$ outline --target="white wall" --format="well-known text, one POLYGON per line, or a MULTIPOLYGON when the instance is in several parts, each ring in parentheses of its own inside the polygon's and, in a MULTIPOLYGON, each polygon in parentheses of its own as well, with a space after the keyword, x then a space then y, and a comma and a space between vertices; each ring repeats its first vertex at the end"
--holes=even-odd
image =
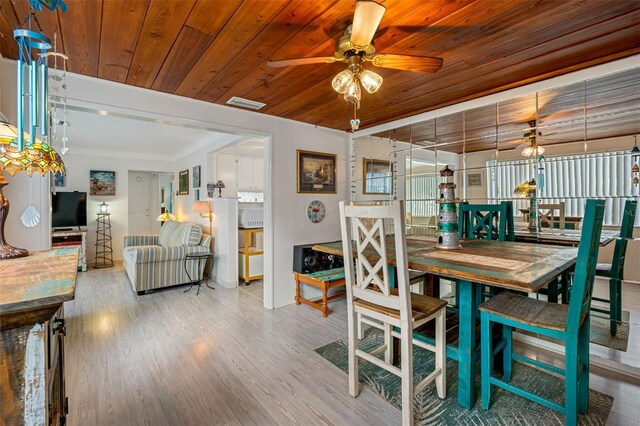
MULTIPOLYGON (((56 189, 60 191, 83 191, 88 193, 87 210, 87 243, 88 265, 91 266, 95 255, 96 220, 99 203, 106 201, 110 206, 114 256, 114 260, 121 260, 124 236, 128 234, 128 174, 129 170, 160 172, 173 172, 173 164, 165 161, 149 160, 100 156, 74 155, 72 147, 63 158, 67 170, 66 187, 56 189), (89 170, 104 170, 116 172, 116 196, 89 196, 89 170)), ((74 145, 81 145, 81 141, 74 141, 74 145)))
MULTIPOLYGON (((67 80, 69 101, 72 105, 103 109, 148 117, 205 125, 207 129, 240 135, 255 135, 271 138, 271 142, 265 152, 265 164, 270 164, 271 168, 265 172, 265 199, 269 199, 273 191, 273 203, 265 208, 265 221, 273 219, 273 229, 265 233, 265 264, 273 263, 273 280, 268 276, 264 277, 266 288, 273 286, 273 300, 268 294, 264 305, 277 307, 293 303, 294 288, 292 274, 293 245, 339 239, 338 201, 347 198, 347 164, 348 138, 347 133, 230 107, 223 106, 69 73, 67 80), (336 194, 296 194, 296 148, 337 154, 337 166, 338 174, 336 194), (322 200, 327 207, 326 219, 318 224, 313 224, 306 219, 306 206, 313 199, 322 200)), ((174 171, 172 166, 160 167, 156 164, 141 166, 139 161, 135 161, 135 166, 128 164, 125 160, 118 178, 118 187, 122 188, 120 179, 127 174, 125 169, 165 171, 174 171)), ((114 159, 101 158, 101 153, 85 159, 88 164, 69 164, 69 168, 78 166, 86 170, 90 168, 107 168, 105 163, 114 159)), ((4 88, 6 74, 11 75, 15 72, 15 62, 3 58, 0 62, 4 88)), ((126 193, 122 201, 117 194, 113 208, 126 208, 126 193)), ((17 199, 25 198, 23 193, 15 195, 17 199)), ((9 87, 15 87, 15 81, 9 87)))

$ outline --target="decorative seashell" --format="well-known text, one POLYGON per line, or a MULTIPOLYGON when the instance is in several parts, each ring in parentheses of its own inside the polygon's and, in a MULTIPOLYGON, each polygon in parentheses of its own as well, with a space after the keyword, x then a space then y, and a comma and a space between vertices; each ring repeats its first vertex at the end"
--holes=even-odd
POLYGON ((39 224, 40 218, 40 214, 36 208, 31 204, 23 213, 21 217, 22 223, 27 227, 34 227, 39 224))

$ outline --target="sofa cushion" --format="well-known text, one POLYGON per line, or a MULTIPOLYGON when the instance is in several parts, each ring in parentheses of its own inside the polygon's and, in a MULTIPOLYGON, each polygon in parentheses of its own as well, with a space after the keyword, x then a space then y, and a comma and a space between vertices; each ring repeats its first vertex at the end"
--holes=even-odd
POLYGON ((184 246, 189 246, 196 245, 200 242, 201 234, 201 229, 198 225, 187 223, 181 223, 172 232, 165 247, 184 246))
POLYGON ((181 224, 180 222, 172 221, 166 221, 161 227, 158 240, 160 246, 165 246, 165 247, 170 245, 169 242, 172 234, 181 224))

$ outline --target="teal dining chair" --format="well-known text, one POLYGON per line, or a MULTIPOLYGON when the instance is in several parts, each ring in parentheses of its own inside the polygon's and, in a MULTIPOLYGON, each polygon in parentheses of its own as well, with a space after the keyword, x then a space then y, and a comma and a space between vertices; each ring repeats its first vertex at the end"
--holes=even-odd
POLYGON ((619 238, 616 241, 613 255, 611 263, 598 263, 596 267, 596 275, 609 278, 609 299, 592 297, 594 301, 609 303, 609 309, 595 307, 590 308, 593 311, 608 314, 610 317, 610 335, 616 335, 618 326, 622 320, 622 282, 624 278, 624 265, 628 239, 632 238, 637 207, 637 200, 627 200, 625 203, 619 238))
MULTIPOLYGON (((503 241, 512 241, 515 239, 514 230, 513 207, 512 201, 503 201, 498 204, 470 204, 467 202, 461 202, 459 206, 458 226, 459 238, 484 239, 503 241)), ((483 298, 490 297, 495 294, 495 289, 488 287, 483 288, 479 286, 477 288, 483 292, 483 298)), ((456 297, 455 302, 457 307, 459 305, 458 294, 456 291, 456 297)))
POLYGON ((508 292, 500 293, 479 306, 481 313, 481 390, 482 408, 489 409, 491 396, 491 385, 495 385, 540 404, 565 414, 565 424, 576 425, 578 412, 584 413, 588 411, 590 307, 605 204, 605 200, 587 200, 586 209, 569 305, 551 303, 508 292), (565 405, 563 406, 511 384, 512 363, 514 359, 549 371, 565 377, 565 405), (512 352, 512 335, 514 328, 553 338, 563 343, 565 348, 565 370, 512 352), (504 373, 502 379, 491 376, 494 354, 503 349, 503 363, 504 373), (495 347, 492 343, 492 324, 502 324, 502 338, 495 347))
POLYGON ((458 230, 460 238, 486 239, 504 241, 513 241, 515 238, 514 234, 513 205, 512 201, 503 201, 499 204, 470 204, 467 202, 461 202, 459 206, 458 230))

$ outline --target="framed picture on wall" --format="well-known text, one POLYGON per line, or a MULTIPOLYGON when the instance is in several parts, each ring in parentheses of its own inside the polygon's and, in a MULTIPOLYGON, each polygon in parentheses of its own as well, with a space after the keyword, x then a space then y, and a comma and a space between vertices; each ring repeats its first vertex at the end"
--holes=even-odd
POLYGON ((66 185, 66 176, 59 172, 56 172, 54 175, 54 183, 55 187, 65 187, 66 185))
POLYGON ((193 167, 193 187, 196 188, 200 188, 201 184, 200 171, 201 173, 201 166, 199 165, 193 167))
POLYGON ((389 161, 367 158, 363 158, 363 194, 391 194, 393 171, 392 163, 389 161))
POLYGON ((195 190, 194 188, 194 201, 200 201, 200 189, 196 188, 195 190))
POLYGON ((336 154, 297 150, 297 193, 336 193, 336 154))
POLYGON ((90 170, 90 195, 95 196, 116 196, 116 171, 106 171, 90 170))
POLYGON ((188 195, 189 193, 189 171, 188 169, 179 172, 178 193, 178 195, 188 195))
POLYGON ((483 173, 481 172, 470 172, 468 173, 467 174, 467 186, 482 186, 483 184, 483 173))

